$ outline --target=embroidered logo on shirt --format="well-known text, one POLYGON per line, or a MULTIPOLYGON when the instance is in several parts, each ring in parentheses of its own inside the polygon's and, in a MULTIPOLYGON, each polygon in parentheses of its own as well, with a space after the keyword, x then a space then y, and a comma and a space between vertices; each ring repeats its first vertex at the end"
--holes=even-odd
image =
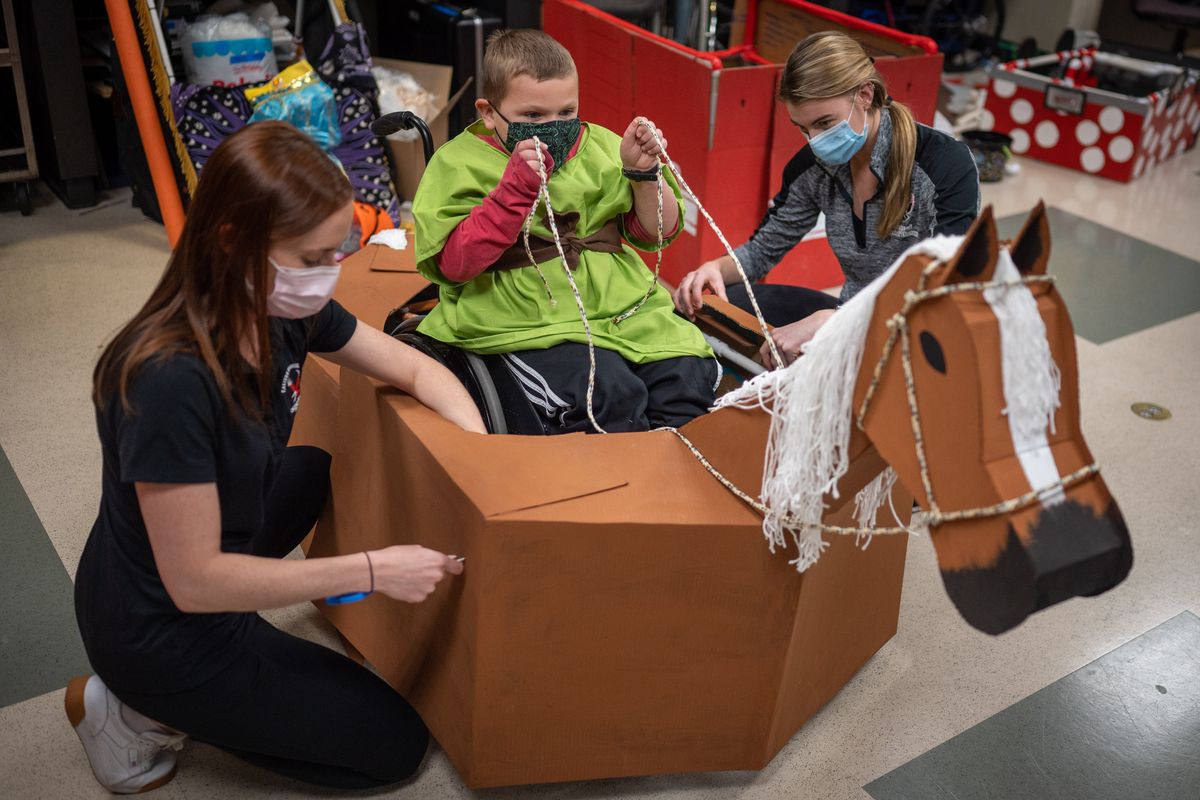
MULTIPOLYGON (((915 193, 910 195, 910 204, 904 217, 891 235, 898 238, 917 238, 922 237, 922 231, 917 228, 918 221, 914 217, 914 212, 917 212, 917 197, 915 193)), ((928 231, 924 236, 931 236, 936 212, 933 206, 932 198, 922 196, 920 211, 925 218, 931 220, 928 231)))
POLYGON ((300 365, 297 363, 291 363, 284 371, 280 391, 282 395, 290 400, 290 410, 293 415, 297 412, 300 401, 300 365))

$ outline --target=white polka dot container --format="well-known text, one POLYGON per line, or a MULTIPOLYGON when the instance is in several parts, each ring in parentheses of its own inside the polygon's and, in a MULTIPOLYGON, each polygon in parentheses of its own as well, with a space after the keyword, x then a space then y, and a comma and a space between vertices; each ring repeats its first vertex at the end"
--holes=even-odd
POLYGON ((1033 158, 1124 183, 1154 171, 1155 166, 1194 145, 1200 130, 1200 89, 1196 73, 1184 74, 1177 66, 1115 56, 1091 48, 1008 62, 990 68, 991 83, 981 121, 982 129, 1011 136, 1013 154, 1033 158), (1137 86, 1145 94, 1128 94, 1116 89, 1137 86))

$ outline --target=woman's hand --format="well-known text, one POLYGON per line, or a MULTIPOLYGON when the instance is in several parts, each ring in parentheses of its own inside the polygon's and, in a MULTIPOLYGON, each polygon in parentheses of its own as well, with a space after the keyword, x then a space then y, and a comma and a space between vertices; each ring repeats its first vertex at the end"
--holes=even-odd
MULTIPOLYGON (((658 163, 662 150, 648 128, 636 118, 629 125, 623 135, 620 147, 620 156, 624 167, 631 170, 645 171, 650 169, 658 163)), ((667 142, 659 130, 655 127, 655 131, 665 147, 667 142)))
POLYGON ((458 575, 464 571, 464 565, 455 558, 421 546, 408 545, 404 546, 393 546, 370 552, 369 556, 374 573, 375 590, 392 598, 411 603, 423 602, 432 592, 446 574, 458 575))
POLYGON ((684 276, 674 294, 674 302, 677 309, 689 319, 694 321, 696 312, 703 306, 703 292, 707 289, 722 299, 728 301, 720 258, 705 263, 693 271, 684 276))
MULTIPOLYGON (((783 364, 774 364, 775 368, 787 366, 800 356, 803 345, 810 341, 819 329, 835 312, 831 309, 822 309, 794 323, 774 328, 772 332, 772 339, 780 356, 783 360, 783 364)), ((773 362, 768 342, 764 341, 759 352, 759 358, 764 365, 771 367, 773 362)))

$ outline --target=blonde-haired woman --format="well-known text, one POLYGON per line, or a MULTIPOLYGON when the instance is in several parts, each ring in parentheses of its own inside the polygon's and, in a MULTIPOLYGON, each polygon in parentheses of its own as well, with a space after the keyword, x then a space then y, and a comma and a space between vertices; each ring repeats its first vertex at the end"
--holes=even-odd
MULTIPOLYGON (((908 108, 888 97, 885 83, 860 44, 843 33, 825 32, 810 35, 794 48, 784 68, 779 95, 791 119, 810 140, 784 168, 782 187, 755 233, 735 252, 752 282, 761 279, 813 228, 821 211, 825 214, 828 241, 841 265, 845 279, 839 302, 844 302, 877 277, 910 245, 935 234, 964 234, 979 212, 979 187, 976 165, 967 147, 946 134, 915 122, 908 108)), ((789 364, 837 307, 839 300, 814 290, 778 285, 759 285, 755 291, 782 358, 789 364)), ((731 257, 725 256, 705 263, 684 277, 674 295, 677 308, 691 319, 701 304, 705 290, 750 309, 731 257)))

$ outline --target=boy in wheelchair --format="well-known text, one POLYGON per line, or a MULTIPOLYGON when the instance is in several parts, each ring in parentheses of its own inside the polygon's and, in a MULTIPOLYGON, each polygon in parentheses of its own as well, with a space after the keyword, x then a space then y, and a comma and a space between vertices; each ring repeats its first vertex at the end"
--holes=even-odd
POLYGON ((437 151, 427 168, 414 202, 418 270, 439 286, 439 301, 417 329, 422 335, 480 356, 494 376, 505 372, 536 414, 535 433, 562 433, 593 430, 587 411, 589 363, 584 327, 542 207, 529 236, 535 268, 522 240, 523 223, 539 193, 538 155, 532 136, 539 138, 561 244, 581 296, 595 346, 596 367, 592 407, 598 425, 611 432, 646 430, 663 425, 678 426, 706 412, 713 402, 720 369, 700 330, 675 313, 670 294, 657 284, 635 314, 616 321, 646 296, 653 276, 628 245, 653 252, 658 238, 657 181, 663 181, 663 244, 669 243, 681 230, 680 192, 670 175, 661 174, 658 144, 645 126, 632 121, 622 137, 578 118, 578 81, 574 63, 565 48, 540 30, 509 30, 492 35, 483 61, 483 95, 475 104, 483 117, 437 151))

